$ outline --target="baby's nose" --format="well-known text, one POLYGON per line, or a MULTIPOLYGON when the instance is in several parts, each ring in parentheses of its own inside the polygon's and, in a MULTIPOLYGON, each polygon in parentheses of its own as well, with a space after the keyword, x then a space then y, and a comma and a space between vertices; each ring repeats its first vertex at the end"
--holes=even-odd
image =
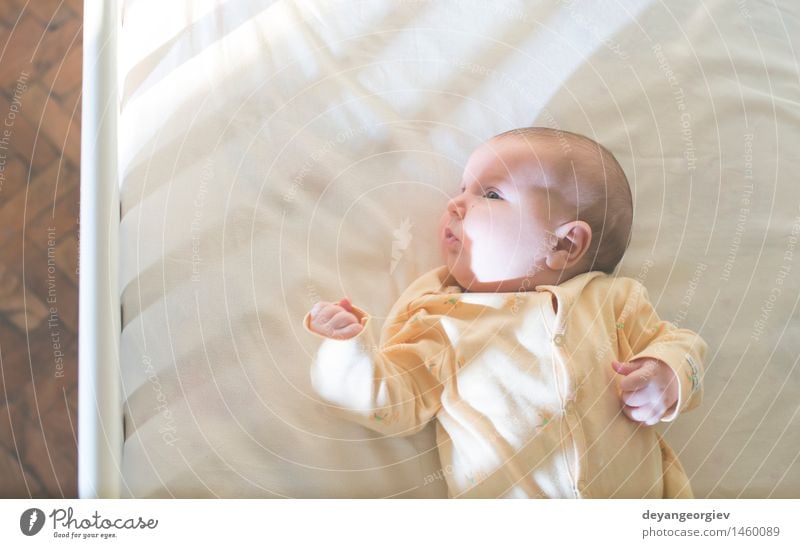
POLYGON ((465 210, 465 206, 463 201, 460 196, 450 199, 447 205, 447 210, 450 215, 459 219, 463 219, 465 210))

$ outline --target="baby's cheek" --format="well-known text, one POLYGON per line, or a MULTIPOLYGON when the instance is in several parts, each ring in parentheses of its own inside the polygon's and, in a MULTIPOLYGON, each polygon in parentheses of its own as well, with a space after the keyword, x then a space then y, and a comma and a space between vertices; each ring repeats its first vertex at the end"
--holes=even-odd
POLYGON ((450 216, 447 211, 444 211, 441 216, 440 219, 437 230, 437 234, 436 235, 438 239, 443 232, 445 227, 449 223, 450 216))

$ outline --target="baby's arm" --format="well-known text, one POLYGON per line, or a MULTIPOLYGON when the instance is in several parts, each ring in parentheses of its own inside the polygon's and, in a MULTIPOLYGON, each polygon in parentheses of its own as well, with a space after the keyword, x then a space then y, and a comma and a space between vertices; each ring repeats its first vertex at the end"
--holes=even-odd
POLYGON ((623 412, 633 420, 651 425, 660 422, 672 422, 681 412, 690 410, 698 406, 702 398, 702 362, 707 349, 706 343, 694 332, 676 327, 669 322, 660 320, 649 300, 646 288, 638 282, 631 280, 632 288, 624 305, 618 315, 617 325, 620 344, 620 357, 627 361, 611 363, 614 370, 626 376, 620 383, 623 412))
POLYGON ((312 385, 320 396, 330 404, 331 411, 335 414, 389 436, 407 436, 419 431, 434 417, 440 406, 441 384, 429 370, 437 361, 446 359, 448 353, 443 347, 439 330, 433 328, 417 332, 412 329, 403 331, 414 335, 408 340, 392 340, 379 347, 375 345, 368 326, 370 319, 366 313, 344 299, 337 304, 318 302, 306 316, 304 324, 309 332, 324 338, 311 368, 312 385))

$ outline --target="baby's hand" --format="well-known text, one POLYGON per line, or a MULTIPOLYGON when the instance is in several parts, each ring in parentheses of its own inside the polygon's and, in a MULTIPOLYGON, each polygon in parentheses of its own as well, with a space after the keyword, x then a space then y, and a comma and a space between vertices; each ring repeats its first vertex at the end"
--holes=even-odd
POLYGON ((360 321, 353 312, 353 309, 349 300, 346 298, 341 300, 338 304, 323 302, 319 302, 314 305, 311 310, 311 317, 309 328, 318 334, 329 338, 340 339, 349 339, 359 334, 362 328, 360 321))
POLYGON ((655 425, 676 403, 678 399, 679 383, 674 371, 663 361, 651 358, 641 358, 628 362, 612 361, 612 367, 618 373, 625 376, 619 384, 622 391, 621 398, 624 404, 623 411, 631 420, 649 425, 655 425))

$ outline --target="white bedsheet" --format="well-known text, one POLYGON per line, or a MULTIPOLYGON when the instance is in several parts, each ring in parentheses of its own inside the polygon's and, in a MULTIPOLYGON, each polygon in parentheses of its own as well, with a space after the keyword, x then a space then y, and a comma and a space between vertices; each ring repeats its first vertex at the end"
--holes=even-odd
POLYGON ((482 2, 449 0, 253 2, 127 0, 121 39, 121 291, 123 311, 121 346, 127 433, 123 464, 126 496, 445 497, 431 427, 411 439, 387 439, 324 414, 311 389, 307 367, 318 342, 303 332, 300 320, 315 300, 348 297, 380 319, 411 280, 439 263, 432 235, 445 200, 457 190, 464 161, 477 144, 500 131, 532 124, 586 133, 614 151, 630 178, 635 200, 634 236, 618 273, 642 280, 662 317, 700 332, 708 344, 704 405, 663 430, 688 471, 697 497, 800 497, 800 370, 799 276, 800 195, 797 191, 800 126, 800 18, 793 2, 597 1, 482 2))

